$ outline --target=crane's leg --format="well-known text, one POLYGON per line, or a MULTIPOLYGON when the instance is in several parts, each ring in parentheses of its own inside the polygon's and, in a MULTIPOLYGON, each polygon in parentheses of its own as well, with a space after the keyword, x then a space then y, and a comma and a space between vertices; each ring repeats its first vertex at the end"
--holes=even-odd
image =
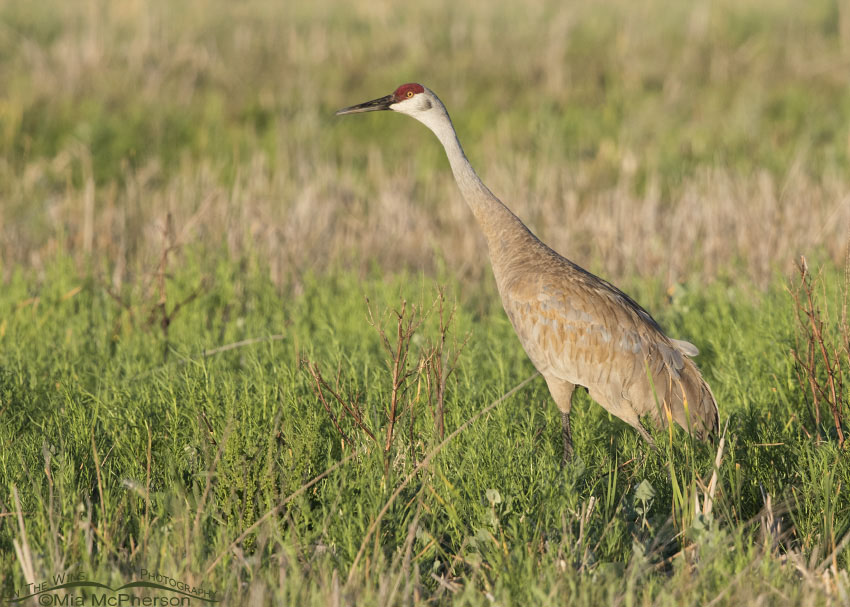
POLYGON ((653 448, 657 448, 657 447, 654 441, 647 431, 642 426, 639 422, 636 424, 632 424, 639 433, 644 440, 653 448))
POLYGON ((653 449, 657 449, 656 443, 640 422, 638 415, 630 408, 626 411, 621 411, 621 414, 617 413, 618 417, 633 427, 639 434, 653 449))
POLYGON ((562 411, 561 413, 563 450, 562 459, 562 466, 572 459, 573 453, 573 449, 571 436, 570 417, 570 413, 562 411))
POLYGON ((609 395, 603 392, 593 391, 589 391, 590 397, 602 406, 605 410, 633 427, 639 434, 652 448, 657 449, 655 442, 640 422, 639 416, 631 402, 625 398, 615 399, 607 398, 609 395))
POLYGON ((572 397, 575 389, 575 385, 556 378, 546 377, 547 384, 551 394, 561 414, 562 437, 563 445, 562 466, 572 459, 573 449, 571 434, 570 415, 572 397))

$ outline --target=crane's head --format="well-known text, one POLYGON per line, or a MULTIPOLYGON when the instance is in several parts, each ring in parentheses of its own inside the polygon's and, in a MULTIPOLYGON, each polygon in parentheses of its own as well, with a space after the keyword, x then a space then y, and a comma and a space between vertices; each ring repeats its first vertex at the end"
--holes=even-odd
POLYGON ((418 83, 408 83, 400 86, 390 95, 339 110, 335 115, 341 115, 383 110, 390 110, 409 115, 433 128, 434 120, 442 117, 449 118, 443 105, 433 92, 418 83))

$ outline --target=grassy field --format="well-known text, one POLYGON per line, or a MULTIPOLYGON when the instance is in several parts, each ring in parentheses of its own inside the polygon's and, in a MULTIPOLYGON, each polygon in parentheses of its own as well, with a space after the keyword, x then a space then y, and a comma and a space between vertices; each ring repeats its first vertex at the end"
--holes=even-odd
MULTIPOLYGON (((850 343, 844 306, 850 214, 850 5, 846 2, 693 2, 515 3, 271 2, 8 2, 0 4, 0 541, 0 591, 6 600, 64 575, 117 588, 151 571, 213 595, 224 604, 294 604, 847 605, 850 601, 850 460, 840 442, 850 430, 850 343), (458 194, 442 151, 420 124, 388 114, 334 119, 334 109, 383 95, 411 79, 424 82, 445 100, 470 158, 488 185, 554 248, 621 286, 649 309, 670 334, 698 344, 698 361, 720 404, 723 441, 695 444, 682 432, 655 431, 657 451, 583 395, 572 415, 577 459, 561 469, 559 416, 501 310, 477 227, 458 194), (809 259, 813 301, 825 323, 811 325, 795 264, 801 254, 809 259), (818 328, 833 372, 820 363, 820 343, 808 333, 818 328)), ((24 600, 46 606, 72 595, 91 603, 93 590, 77 587, 24 600)))

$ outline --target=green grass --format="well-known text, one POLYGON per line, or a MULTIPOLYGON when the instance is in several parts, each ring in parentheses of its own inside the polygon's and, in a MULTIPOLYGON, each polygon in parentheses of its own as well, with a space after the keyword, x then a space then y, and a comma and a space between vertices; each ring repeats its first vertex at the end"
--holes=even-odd
MULTIPOLYGON (((764 595, 781 604, 797 604, 812 593, 826 601, 823 583, 805 580, 786 560, 796 557, 817 567, 850 528, 850 464, 833 440, 817 445, 804 432, 814 430, 787 352, 793 345, 793 307, 780 282, 761 296, 737 287, 685 288, 671 299, 644 287, 635 293, 674 335, 689 337, 703 349, 699 361, 729 423, 712 517, 696 516, 689 506, 698 478, 707 483, 715 453, 713 445, 693 444, 682 431, 655 433, 660 449, 653 451, 627 426, 584 397, 573 411, 576 462, 561 471, 558 415, 540 378, 456 437, 394 500, 347 586, 346 579, 369 526, 402 480, 439 441, 426 405, 409 391, 386 478, 383 453, 349 422, 341 422, 354 443, 345 445, 317 398, 302 360, 313 361, 344 395, 358 394, 368 427, 380 430, 392 380, 378 333, 368 322, 366 296, 376 314, 399 305, 400 297, 428 311, 436 293, 433 280, 405 274, 388 281, 375 274, 358 279, 344 273, 306 279, 297 298, 274 287, 261 264, 220 259, 213 265, 190 254, 167 283, 170 303, 192 291, 207 271, 204 293, 176 313, 167 333, 146 319, 155 298, 130 290, 121 305, 95 281, 69 272, 69 261, 55 261, 41 279, 16 271, 0 297, 0 409, 0 470, 4 486, 3 511, 14 514, 13 486, 19 493, 28 547, 38 579, 67 569, 117 587, 142 567, 218 590, 230 605, 250 593, 268 603, 332 603, 336 576, 346 601, 395 603, 438 598, 473 604, 563 601, 584 604, 621 600, 663 604, 702 603, 722 595, 721 603, 738 604, 764 595), (231 551, 227 547, 245 530, 315 476, 359 449, 359 454, 267 518, 231 551), (252 337, 283 336, 203 357, 203 351, 252 337), (674 495, 674 485, 685 492, 685 503, 674 495)), ((533 372, 492 292, 478 304, 461 297, 451 334, 470 337, 446 391, 446 425, 449 432, 533 372)), ((4 516, 0 530, 0 564, 6 593, 26 583, 13 542, 25 542, 15 516, 4 516)), ((410 368, 439 332, 432 312, 412 341, 410 368)), ((839 571, 848 568, 847 552, 837 555, 839 571)), ((380 315, 392 338, 391 316, 380 315)), ((448 301, 462 289, 454 283, 448 301)))
POLYGON ((845 0, 739 0, 565 3, 552 0, 400 3, 392 0, 76 2, 9 0, 0 4, 0 582, 2 594, 67 573, 116 587, 138 578, 140 567, 219 593, 225 604, 398 604, 523 605, 846 604, 849 590, 850 462, 825 407, 816 429, 809 391, 801 389, 791 349, 799 346, 787 271, 801 253, 824 272, 816 289, 830 338, 839 338, 847 238, 850 6, 845 0), (469 157, 484 180, 547 244, 633 294, 673 336, 693 341, 728 428, 709 516, 704 502, 720 445, 694 443, 682 432, 655 431, 656 452, 582 393, 572 415, 577 460, 561 470, 559 416, 540 377, 466 428, 466 422, 534 373, 501 308, 474 219, 462 204, 442 149, 420 124, 388 113, 336 119, 333 110, 382 95, 415 79, 445 100, 469 157), (392 338, 402 299, 424 319, 410 341, 409 376, 391 449, 383 449, 393 377, 375 321, 392 338), (464 345, 446 387, 445 434, 465 428, 442 448, 431 409, 427 356, 440 341, 439 316, 433 305, 440 284, 457 310, 445 347, 448 356, 464 345), (326 388, 327 413, 308 365, 364 417, 359 428, 326 388))

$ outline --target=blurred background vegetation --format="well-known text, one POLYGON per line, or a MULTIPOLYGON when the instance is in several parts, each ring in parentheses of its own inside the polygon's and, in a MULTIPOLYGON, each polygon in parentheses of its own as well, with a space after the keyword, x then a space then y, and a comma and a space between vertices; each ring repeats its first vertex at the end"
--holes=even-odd
POLYGON ((74 2, 6 0, 0 6, 0 253, 4 278, 17 266, 38 270, 57 253, 71 253, 81 271, 94 267, 116 286, 156 265, 169 212, 178 243, 210 256, 260 256, 278 285, 297 285, 304 273, 338 266, 363 272, 373 261, 385 270, 434 270, 442 260, 474 285, 489 279, 482 242, 457 192, 439 144, 419 124, 387 115, 335 118, 334 109, 386 94, 405 81, 421 81, 443 97, 469 155, 487 184, 554 248, 610 278, 659 276, 667 284, 726 276, 762 285, 800 253, 841 260, 850 226, 850 130, 850 3, 843 1, 746 0, 567 3, 545 0, 525 2, 312 2, 131 0, 74 2))

